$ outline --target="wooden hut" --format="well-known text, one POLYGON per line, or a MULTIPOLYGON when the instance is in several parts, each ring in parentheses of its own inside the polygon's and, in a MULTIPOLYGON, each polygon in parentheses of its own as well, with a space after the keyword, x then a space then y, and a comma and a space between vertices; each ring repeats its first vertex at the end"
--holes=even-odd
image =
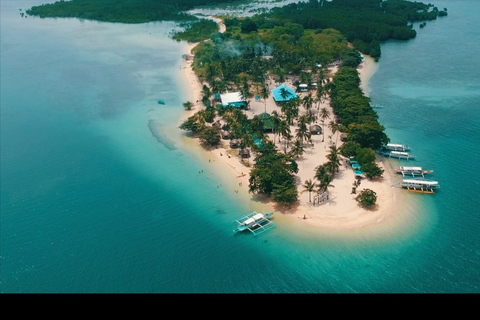
POLYGON ((230 141, 230 148, 238 148, 240 145, 240 141, 237 139, 233 139, 231 140, 230 141))
POLYGON ((247 149, 241 149, 239 153, 239 155, 243 158, 249 158, 250 156, 250 151, 247 149))
POLYGON ((348 137, 346 133, 342 133, 340 136, 340 140, 343 142, 346 142, 348 137))
POLYGON ((310 132, 311 134, 315 134, 318 135, 322 133, 322 129, 320 125, 313 125, 311 126, 310 127, 310 132))

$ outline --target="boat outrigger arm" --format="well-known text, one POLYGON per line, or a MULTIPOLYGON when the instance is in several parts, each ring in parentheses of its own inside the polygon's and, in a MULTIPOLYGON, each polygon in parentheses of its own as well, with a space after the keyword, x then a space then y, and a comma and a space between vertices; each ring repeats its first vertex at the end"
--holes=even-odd
POLYGON ((268 219, 273 215, 273 212, 262 214, 264 213, 260 213, 253 211, 235 220, 237 227, 233 230, 236 232, 247 230, 251 232, 255 235, 262 233, 274 227, 275 227, 275 223, 268 219))

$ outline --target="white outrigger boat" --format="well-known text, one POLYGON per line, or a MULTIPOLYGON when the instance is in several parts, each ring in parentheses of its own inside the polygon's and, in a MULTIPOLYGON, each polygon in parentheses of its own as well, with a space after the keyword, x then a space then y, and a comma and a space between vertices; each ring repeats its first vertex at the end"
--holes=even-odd
POLYGON ((408 191, 422 193, 434 193, 434 191, 440 188, 439 183, 436 181, 420 179, 404 179, 401 184, 402 188, 404 188, 408 190, 408 191))
POLYGON ((403 151, 401 152, 409 151, 410 149, 410 147, 402 144, 398 144, 388 143, 382 147, 383 150, 392 151, 403 151))
POLYGON ((268 219, 273 215, 273 212, 262 214, 264 213, 260 213, 253 211, 235 220, 237 226, 234 232, 237 232, 247 230, 251 232, 255 235, 259 234, 268 230, 275 227, 275 223, 268 219))
POLYGON ((407 152, 393 151, 389 151, 391 152, 385 152, 384 155, 389 157, 394 158, 402 159, 411 160, 415 158, 414 156, 407 152))
POLYGON ((408 175, 412 175, 412 177, 419 176, 424 176, 424 174, 432 173, 434 171, 432 170, 423 170, 423 168, 421 167, 414 167, 400 166, 400 167, 393 170, 397 173, 401 173, 402 175, 403 176, 408 175))

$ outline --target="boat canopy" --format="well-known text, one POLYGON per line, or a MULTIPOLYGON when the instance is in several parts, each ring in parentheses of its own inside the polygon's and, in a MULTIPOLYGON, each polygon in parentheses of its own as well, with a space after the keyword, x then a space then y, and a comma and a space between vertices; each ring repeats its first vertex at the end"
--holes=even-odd
POLYGON ((402 166, 399 168, 403 171, 421 171, 423 170, 422 167, 412 167, 402 166))
POLYGON ((404 186, 406 184, 416 185, 433 186, 438 186, 438 181, 421 180, 411 179, 404 179, 403 182, 404 186))

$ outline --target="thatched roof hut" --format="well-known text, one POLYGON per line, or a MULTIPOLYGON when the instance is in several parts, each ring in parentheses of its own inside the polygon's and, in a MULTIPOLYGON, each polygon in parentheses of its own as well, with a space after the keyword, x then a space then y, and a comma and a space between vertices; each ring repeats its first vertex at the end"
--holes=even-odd
POLYGON ((261 113, 258 117, 263 120, 263 124, 264 130, 273 130, 274 124, 273 125, 273 120, 271 119, 271 115, 267 113, 261 113))
POLYGON ((243 158, 249 158, 250 156, 250 151, 247 149, 241 149, 239 153, 239 155, 243 158))
POLYGON ((315 125, 317 124, 310 126, 309 131, 310 129, 311 134, 320 134, 322 133, 322 129, 320 125, 315 125))
POLYGON ((346 133, 342 133, 340 136, 340 140, 344 142, 347 141, 348 136, 347 135, 346 133))
POLYGON ((231 141, 230 139, 230 147, 233 148, 238 148, 240 145, 240 140, 236 139, 232 139, 231 141))
POLYGON ((222 139, 229 139, 230 137, 230 132, 226 131, 227 130, 223 130, 220 132, 221 134, 222 139))

